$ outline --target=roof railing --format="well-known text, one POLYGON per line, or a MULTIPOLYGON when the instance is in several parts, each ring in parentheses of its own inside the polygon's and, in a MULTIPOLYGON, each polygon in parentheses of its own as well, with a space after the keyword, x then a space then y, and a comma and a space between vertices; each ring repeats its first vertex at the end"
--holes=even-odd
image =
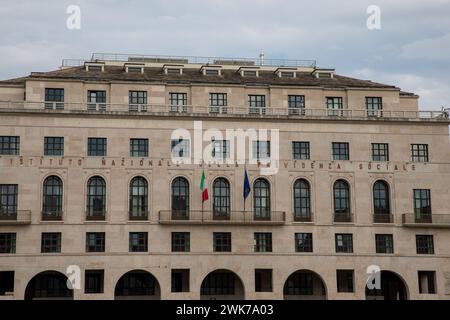
MULTIPOLYGON (((93 53, 90 61, 100 61, 139 62, 168 63, 199 64, 214 64, 243 66, 259 66, 282 67, 293 67, 316 68, 316 60, 283 59, 238 58, 228 57, 216 57, 194 56, 152 55, 129 54, 107 53, 93 53)), ((63 59, 62 64, 63 67, 71 67, 83 65, 86 60, 78 59, 63 59)))

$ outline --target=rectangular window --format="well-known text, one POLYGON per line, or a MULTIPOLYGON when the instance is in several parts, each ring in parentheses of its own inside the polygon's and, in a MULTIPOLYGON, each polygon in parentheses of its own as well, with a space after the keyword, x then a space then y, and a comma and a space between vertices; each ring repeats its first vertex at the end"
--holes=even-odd
POLYGON ((129 91, 129 111, 132 112, 137 112, 141 111, 142 112, 146 112, 147 110, 147 91, 129 91))
POLYGON ((5 220, 13 219, 13 220, 17 218, 18 191, 18 184, 0 184, 0 219, 7 219, 5 220))
POLYGON ((330 116, 342 116, 343 114, 343 102, 342 97, 327 97, 326 100, 327 115, 330 116))
POLYGON ((188 232, 172 232, 172 252, 189 252, 190 250, 190 233, 188 232))
POLYGON ((169 92, 169 97, 170 111, 175 112, 187 112, 187 93, 183 93, 171 92, 170 94, 169 92))
POLYGON ((333 160, 349 160, 349 143, 345 142, 333 142, 332 145, 332 156, 333 160))
POLYGON ((265 114, 265 110, 266 106, 265 101, 265 95, 248 95, 248 99, 249 113, 264 114, 265 114))
POLYGON ((147 252, 148 250, 148 233, 146 232, 130 232, 129 235, 129 251, 132 252, 147 252))
POLYGON ((352 234, 335 234, 336 249, 336 253, 352 253, 353 251, 353 239, 352 234))
POLYGON ((214 248, 214 252, 230 252, 232 251, 231 240, 231 233, 229 232, 214 232, 213 235, 214 248))
POLYGON ((255 292, 272 292, 273 290, 273 285, 272 276, 273 272, 272 269, 255 269, 255 292))
POLYGON ((41 253, 60 253, 61 251, 61 233, 57 232, 59 233, 42 233, 41 238, 41 253))
POLYGON ((270 158, 270 141, 252 141, 252 150, 253 158, 256 159, 266 159, 270 158))
POLYGON ((0 271, 0 296, 11 295, 15 294, 14 293, 14 280, 15 272, 13 271, 0 271))
POLYGON ((179 158, 185 158, 190 156, 190 140, 188 139, 173 139, 175 140, 171 140, 171 149, 172 157, 179 158))
POLYGON ((354 292, 354 270, 336 270, 337 282, 337 291, 340 292, 354 292))
POLYGON ((45 91, 45 109, 64 109, 64 89, 52 88, 46 88, 45 91))
POLYGON ((419 291, 420 294, 436 294, 436 272, 434 271, 418 271, 419 291))
POLYGON ((107 154, 107 138, 88 138, 88 156, 106 156, 107 154))
POLYGON ((270 233, 254 233, 254 251, 257 252, 272 252, 272 234, 270 233))
POLYGON ((20 137, 18 136, 0 136, 0 155, 19 155, 20 151, 20 137))
POLYGON ((88 110, 93 111, 105 111, 106 109, 106 91, 98 91, 88 90, 87 95, 87 106, 88 110))
POLYGON ((366 97, 365 99, 367 114, 367 116, 371 117, 372 116, 382 116, 381 109, 382 111, 382 98, 380 97, 366 97))
POLYGON ((288 95, 288 106, 289 114, 292 115, 305 115, 305 96, 303 95, 288 95))
POLYGON ((49 156, 64 156, 64 137, 44 137, 44 155, 49 156))
POLYGON ((221 112, 222 113, 226 113, 227 109, 227 94, 225 93, 210 93, 209 96, 209 100, 210 112, 213 113, 217 113, 221 112))
POLYGON ((104 291, 104 270, 86 270, 85 273, 85 293, 88 294, 94 294, 103 293, 104 291))
POLYGON ((130 156, 133 157, 148 157, 149 144, 149 140, 147 139, 139 139, 133 138, 131 139, 130 140, 130 156))
POLYGON ((188 269, 172 269, 171 276, 171 292, 189 292, 190 282, 190 270, 188 269))
POLYGON ((312 233, 295 233, 295 251, 298 252, 313 252, 313 242, 312 233))
POLYGON ((389 148, 387 143, 372 143, 372 161, 389 161, 389 148))
POLYGON ((391 234, 376 234, 375 237, 376 249, 376 253, 389 254, 393 254, 394 252, 393 235, 391 234))
POLYGON ((433 235, 416 235, 416 246, 417 254, 434 254, 434 242, 433 235))
POLYGON ((103 232, 90 232, 86 233, 86 252, 105 252, 105 233, 103 232))
POLYGON ((306 141, 293 141, 292 144, 293 159, 309 160, 310 158, 310 143, 306 141))
POLYGON ((251 70, 244 70, 242 74, 245 77, 257 77, 258 75, 257 71, 251 70))
POLYGON ((17 253, 16 252, 16 233, 0 233, 0 253, 7 254, 17 253))
POLYGON ((413 189, 414 199, 414 207, 415 223, 429 223, 432 221, 431 198, 430 189, 413 189))
POLYGON ((212 157, 216 159, 229 159, 230 157, 230 145, 229 140, 219 140, 215 141, 212 141, 212 157))
POLYGON ((411 158, 413 162, 428 162, 429 160, 428 148, 428 144, 411 144, 411 158))

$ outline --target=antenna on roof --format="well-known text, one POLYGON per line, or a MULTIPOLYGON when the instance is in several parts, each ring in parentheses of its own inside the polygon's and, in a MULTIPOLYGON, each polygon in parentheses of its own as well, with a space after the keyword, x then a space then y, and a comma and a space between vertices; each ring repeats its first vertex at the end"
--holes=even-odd
POLYGON ((261 50, 259 56, 259 61, 261 66, 264 65, 264 52, 265 51, 261 50))

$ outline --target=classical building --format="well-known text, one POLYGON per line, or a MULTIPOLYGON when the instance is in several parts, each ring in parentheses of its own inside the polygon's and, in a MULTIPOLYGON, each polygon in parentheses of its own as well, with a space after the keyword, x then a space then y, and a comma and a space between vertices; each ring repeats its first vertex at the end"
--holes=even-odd
POLYGON ((393 86, 337 75, 333 69, 317 68, 314 61, 294 61, 94 54, 89 61, 65 60, 57 71, 35 72, 23 77, 0 82, 0 299, 356 299, 450 299, 450 160, 448 112, 418 110, 418 96, 393 86))

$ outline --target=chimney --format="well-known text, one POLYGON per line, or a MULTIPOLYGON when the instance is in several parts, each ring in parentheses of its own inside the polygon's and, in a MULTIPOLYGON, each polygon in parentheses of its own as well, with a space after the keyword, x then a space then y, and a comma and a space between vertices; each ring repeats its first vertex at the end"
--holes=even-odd
POLYGON ((259 56, 260 64, 261 66, 264 65, 264 52, 265 51, 261 50, 259 56))

